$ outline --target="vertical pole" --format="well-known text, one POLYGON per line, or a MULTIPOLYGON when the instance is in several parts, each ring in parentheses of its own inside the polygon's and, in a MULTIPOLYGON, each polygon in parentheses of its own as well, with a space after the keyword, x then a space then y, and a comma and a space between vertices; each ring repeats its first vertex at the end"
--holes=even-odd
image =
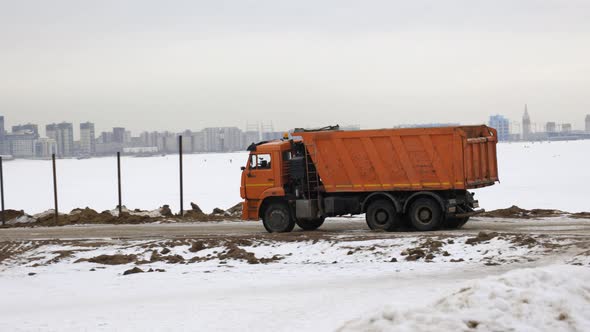
POLYGON ((5 213, 4 194, 4 189, 3 170, 3 160, 1 155, 0 157, 0 187, 1 201, 2 217, 1 215, 2 222, 2 226, 5 226, 5 213))
POLYGON ((183 158, 182 139, 182 135, 180 135, 179 138, 179 163, 180 183, 180 214, 181 218, 184 214, 183 203, 183 158))
POLYGON ((119 218, 122 214, 122 199, 121 180, 121 169, 120 156, 120 152, 117 152, 117 166, 118 186, 118 204, 119 218))
POLYGON ((58 214, 59 216, 58 207, 58 202, 57 185, 56 166, 56 162, 55 153, 53 153, 52 156, 53 177, 54 191, 54 203, 55 219, 56 225, 58 222, 58 214))

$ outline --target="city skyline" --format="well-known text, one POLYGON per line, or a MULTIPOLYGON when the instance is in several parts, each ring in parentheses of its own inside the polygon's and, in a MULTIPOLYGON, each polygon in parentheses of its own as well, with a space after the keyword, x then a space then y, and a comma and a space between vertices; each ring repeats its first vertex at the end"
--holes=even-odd
MULTIPOLYGON (((287 132, 295 128, 300 127, 307 128, 322 127, 326 125, 339 125, 343 127, 351 126, 366 129, 390 128, 432 123, 438 123, 432 121, 400 123, 391 123, 389 126, 385 125, 374 127, 367 127, 363 126, 358 123, 327 123, 321 126, 294 126, 291 128, 277 128, 272 121, 265 123, 261 121, 252 121, 241 125, 234 125, 230 123, 221 123, 221 125, 216 127, 235 127, 245 131, 251 130, 254 125, 260 131, 287 132)), ((141 128, 133 131, 133 126, 129 127, 119 123, 111 127, 100 123, 91 119, 86 119, 79 122, 70 120, 52 121, 46 124, 72 123, 74 138, 80 140, 80 128, 74 124, 92 123, 94 126, 94 131, 97 135, 103 132, 111 131, 115 128, 122 127, 134 134, 140 134, 144 132, 166 132, 179 133, 185 131, 198 131, 209 127, 191 127, 168 129, 164 126, 159 128, 151 129, 141 128)), ((530 126, 531 130, 538 131, 543 131, 548 123, 555 123, 556 126, 564 124, 571 125, 572 130, 576 130, 585 131, 588 123, 588 113, 583 114, 578 121, 570 122, 556 119, 554 115, 550 115, 547 121, 540 121, 535 112, 535 121, 531 121, 530 126)), ((10 118, 5 114, 0 114, 0 116, 4 116, 4 124, 7 129, 15 126, 40 125, 43 130, 45 130, 45 124, 37 121, 31 120, 23 122, 10 121, 10 118)), ((517 116, 512 117, 505 115, 508 113, 500 111, 489 113, 493 115, 501 115, 507 118, 511 123, 516 121, 522 117, 522 105, 517 116)), ((465 125, 489 124, 491 115, 488 115, 480 122, 469 123, 449 120, 441 123, 455 123, 465 125)), ((528 104, 524 104, 526 109, 530 108, 528 104)), ((45 133, 39 129, 38 134, 45 133)), ((522 135, 522 127, 518 130, 522 135)), ((514 129, 510 129, 512 133, 516 133, 514 129)))

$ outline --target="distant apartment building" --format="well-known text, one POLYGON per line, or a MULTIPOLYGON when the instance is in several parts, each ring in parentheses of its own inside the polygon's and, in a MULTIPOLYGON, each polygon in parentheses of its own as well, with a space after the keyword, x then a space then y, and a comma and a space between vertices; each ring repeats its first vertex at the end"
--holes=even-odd
POLYGON ((46 159, 51 158, 52 154, 57 154, 57 144, 55 140, 50 138, 40 138, 35 141, 34 146, 34 158, 46 159))
POLYGON ((588 114, 587 116, 586 114, 585 123, 585 131, 588 133, 590 133, 590 114, 588 114))
POLYGON ((557 126, 555 122, 547 122, 545 127, 545 131, 548 133, 555 133, 557 130, 557 126))
POLYGON ((192 132, 192 142, 193 152, 206 152, 207 150, 207 141, 206 134, 203 130, 198 132, 192 132))
POLYGON ((90 156, 96 154, 96 146, 95 127, 94 123, 87 122, 80 124, 80 154, 86 156, 90 156))
POLYGON ((4 139, 3 138, 5 134, 5 123, 4 116, 0 116, 0 139, 4 139))
POLYGON ((256 143, 260 141, 261 141, 260 134, 260 132, 251 130, 252 131, 246 131, 244 134, 244 141, 245 145, 248 145, 252 143, 256 143))
POLYGON ((8 153, 16 158, 30 158, 34 157, 34 145, 36 138, 34 134, 29 132, 21 132, 5 134, 5 140, 8 147, 8 153))
POLYGON ((46 126, 46 136, 56 141, 57 147, 57 156, 62 157, 70 157, 74 155, 73 125, 70 123, 63 122, 58 124, 50 124, 46 126))
POLYGON ((34 138, 39 138, 39 134, 38 125, 28 123, 28 124, 12 126, 12 132, 15 133, 27 133, 31 134, 36 137, 34 138))
POLYGON ((572 130, 572 125, 569 123, 565 123, 563 124, 562 125, 562 130, 560 130, 564 133, 570 133, 572 130))
POLYGON ((4 116, 0 116, 0 155, 5 155, 9 154, 7 145, 5 141, 5 129, 4 116))
MULTIPOLYGON (((187 130, 182 133, 181 132, 182 138, 182 147, 183 153, 189 153, 193 152, 193 138, 191 130, 187 130)), ((177 142, 179 141, 177 138, 177 142)), ((177 150, 178 152, 178 148, 177 146, 177 150)))
POLYGON ((37 125, 28 124, 26 125, 18 125, 12 127, 13 131, 10 133, 6 133, 3 135, 4 147, 4 152, 18 158, 34 158, 34 142, 39 137, 37 125))
POLYGON ((510 121, 505 117, 501 115, 494 115, 489 117, 489 126, 497 130, 498 138, 499 141, 508 141, 510 138, 510 121))
POLYGON ((113 132, 101 132, 101 133, 97 140, 97 143, 105 144, 114 142, 114 137, 113 132))
POLYGON ((126 132, 125 128, 120 127, 116 127, 114 128, 113 129, 113 142, 117 143, 121 143, 121 144, 125 143, 125 136, 126 136, 125 132, 126 132))
POLYGON ((280 139, 282 138, 285 132, 281 131, 275 131, 271 132, 263 132, 262 135, 263 141, 269 141, 273 140, 280 139))
POLYGON ((244 149, 244 145, 243 141, 242 132, 238 127, 215 127, 213 128, 207 128, 203 129, 205 145, 205 152, 218 152, 239 151, 244 149))

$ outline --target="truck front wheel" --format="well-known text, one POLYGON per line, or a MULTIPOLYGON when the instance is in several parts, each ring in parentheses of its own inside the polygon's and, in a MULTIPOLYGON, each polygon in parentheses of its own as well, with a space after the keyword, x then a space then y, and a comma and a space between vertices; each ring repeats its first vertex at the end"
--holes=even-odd
POLYGON ((263 224, 266 230, 270 233, 291 232, 295 225, 295 220, 291 215, 290 210, 286 204, 280 203, 271 203, 267 208, 264 214, 263 220, 263 224))
POLYGON ((398 226, 398 216, 394 206, 391 201, 381 199, 375 201, 370 204, 367 210, 366 215, 366 220, 367 224, 371 230, 375 230, 392 231, 398 226))
POLYGON ((296 224, 301 228, 306 231, 309 231, 318 229, 324 222, 325 218, 321 217, 323 218, 314 219, 308 220, 310 219, 300 220, 296 220, 296 224))
POLYGON ((409 218, 412 225, 416 230, 423 231, 429 231, 437 229, 440 225, 443 217, 441 208, 437 201, 431 198, 417 198, 411 205, 409 211, 409 218))

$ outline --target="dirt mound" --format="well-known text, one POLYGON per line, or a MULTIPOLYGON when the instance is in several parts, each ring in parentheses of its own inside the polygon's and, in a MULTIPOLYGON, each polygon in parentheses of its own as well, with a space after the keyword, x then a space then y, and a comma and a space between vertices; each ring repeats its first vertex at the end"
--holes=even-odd
MULTIPOLYGON (((444 243, 440 241, 431 239, 429 238, 423 242, 420 246, 413 248, 409 248, 405 250, 401 253, 402 256, 406 256, 406 261, 416 261, 423 258, 427 261, 429 261, 435 258, 435 254, 440 254, 444 243)), ((449 256, 448 252, 444 251, 442 256, 449 256)))
POLYGON ((123 275, 127 275, 139 273, 143 273, 145 272, 141 269, 137 267, 134 267, 134 268, 124 271, 123 275))
POLYGON ((498 236, 498 233, 494 232, 487 233, 485 232, 479 232, 477 236, 472 238, 468 238, 465 243, 467 244, 474 245, 484 242, 486 242, 498 236))
POLYGON ((160 208, 160 212, 162 216, 169 217, 173 217, 173 214, 169 206, 170 205, 164 205, 160 208))
POLYGON ((119 265, 128 264, 136 261, 137 257, 136 255, 125 255, 121 254, 109 255, 104 254, 98 256, 87 259, 79 259, 74 263, 84 262, 88 262, 106 265, 119 265))
POLYGON ((230 214, 231 216, 236 217, 241 217, 242 214, 243 204, 244 203, 240 202, 227 210, 226 212, 230 214))
POLYGON ((24 211, 23 210, 17 211, 19 210, 14 210, 8 209, 4 211, 4 220, 7 221, 18 218, 25 215, 24 211))
POLYGON ((530 210, 524 209, 514 205, 510 207, 505 209, 500 209, 482 213, 478 216, 484 217, 503 218, 513 218, 526 219, 537 218, 554 217, 561 216, 568 213, 563 211, 551 209, 534 209, 530 210))
POLYGON ((219 254, 218 257, 221 260, 233 259, 234 260, 244 260, 248 262, 246 263, 253 264, 259 264, 260 262, 256 257, 254 253, 246 251, 245 249, 240 248, 236 245, 232 243, 227 245, 227 250, 223 253, 219 254))
POLYGON ((190 203, 191 207, 192 210, 191 211, 197 214, 204 214, 204 212, 202 210, 196 203, 192 202, 190 203))
POLYGON ((590 212, 580 212, 578 213, 574 213, 569 215, 569 217, 577 219, 590 219, 590 212))

